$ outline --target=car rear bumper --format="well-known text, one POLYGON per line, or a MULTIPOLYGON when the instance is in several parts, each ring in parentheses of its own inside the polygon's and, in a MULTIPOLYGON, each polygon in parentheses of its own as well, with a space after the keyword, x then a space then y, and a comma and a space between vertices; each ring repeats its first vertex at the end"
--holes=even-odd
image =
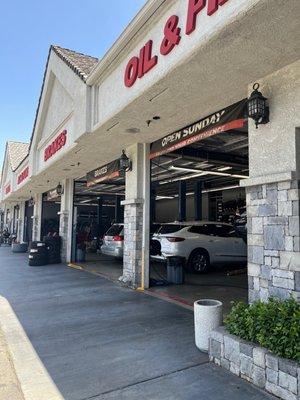
POLYGON ((166 262, 166 258, 161 255, 154 255, 150 257, 152 261, 153 260, 160 262, 166 262))
POLYGON ((113 248, 103 245, 101 247, 101 252, 102 254, 118 258, 123 258, 123 248, 121 247, 113 248))
POLYGON ((166 252, 159 255, 150 256, 152 257, 150 258, 156 261, 162 262, 166 262, 168 257, 181 257, 186 258, 180 254, 174 253, 166 253, 166 252))

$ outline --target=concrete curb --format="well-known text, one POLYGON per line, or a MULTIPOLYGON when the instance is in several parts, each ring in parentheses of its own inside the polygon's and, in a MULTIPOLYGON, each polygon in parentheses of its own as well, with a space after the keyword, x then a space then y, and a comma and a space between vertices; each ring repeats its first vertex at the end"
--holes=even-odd
POLYGON ((64 399, 50 376, 33 347, 24 330, 8 301, 4 297, 0 296, 0 325, 10 352, 10 354, 25 400, 64 400, 64 399))

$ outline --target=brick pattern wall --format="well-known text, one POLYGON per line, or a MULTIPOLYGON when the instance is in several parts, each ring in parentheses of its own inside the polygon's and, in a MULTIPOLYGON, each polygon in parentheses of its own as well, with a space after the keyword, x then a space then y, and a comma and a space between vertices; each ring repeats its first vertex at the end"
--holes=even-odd
POLYGON ((249 288, 249 301, 252 302, 259 299, 265 301, 271 296, 277 297, 283 299, 289 297, 291 293, 297 298, 299 298, 300 286, 300 247, 299 206, 299 181, 288 181, 272 184, 268 184, 257 186, 247 188, 248 241, 248 266, 249 288))
POLYGON ((142 240, 143 218, 143 204, 139 203, 135 203, 133 204, 126 204, 124 208, 124 247, 123 270, 123 275, 120 279, 120 281, 129 286, 135 288, 140 286, 141 282, 142 258, 142 240))
POLYGON ((300 365, 290 360, 280 358, 269 352, 268 350, 229 334, 224 327, 220 327, 211 333, 209 351, 210 361, 228 370, 244 379, 284 400, 296 400, 300 398, 300 365))
POLYGON ((59 234, 61 237, 61 258, 62 262, 66 262, 67 260, 67 249, 68 241, 72 239, 68 237, 68 231, 69 213, 67 212, 62 212, 60 215, 60 221, 59 234))

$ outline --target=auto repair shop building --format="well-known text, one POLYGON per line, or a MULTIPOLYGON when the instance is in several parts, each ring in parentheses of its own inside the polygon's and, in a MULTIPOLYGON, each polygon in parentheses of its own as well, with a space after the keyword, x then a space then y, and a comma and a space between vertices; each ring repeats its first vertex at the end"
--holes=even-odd
POLYGON ((300 296, 299 160, 300 94, 299 1, 251 0, 210 0, 206 1, 171 0, 149 0, 101 61, 54 45, 50 50, 33 132, 26 154, 17 164, 13 162, 8 146, 2 171, 1 192, 4 224, 16 227, 19 241, 38 240, 50 230, 58 230, 63 240, 62 254, 65 261, 76 261, 75 218, 96 219, 98 224, 108 225, 113 221, 124 219, 124 252, 122 282, 134 287, 149 287, 149 231, 152 223, 206 219, 221 221, 223 214, 234 208, 247 207, 249 300, 266 299, 270 296, 284 298, 290 295, 300 296), (249 98, 257 81, 260 86, 259 90, 267 100, 266 107, 257 130, 253 120, 247 114, 249 98), (114 166, 124 149, 132 164, 125 176, 114 166), (90 206, 99 211, 93 213, 84 208, 90 206))

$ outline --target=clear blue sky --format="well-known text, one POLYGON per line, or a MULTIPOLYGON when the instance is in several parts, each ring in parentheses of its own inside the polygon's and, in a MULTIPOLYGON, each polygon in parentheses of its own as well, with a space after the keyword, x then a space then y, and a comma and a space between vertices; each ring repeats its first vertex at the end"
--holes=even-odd
POLYGON ((55 44, 97 57, 102 57, 134 16, 146 2, 146 0, 90 0, 85 2, 77 0, 53 0, 49 1, 33 0, 12 0, 1 2, 0 27, 0 164, 1 170, 6 140, 28 141, 31 134, 44 71, 50 44, 55 44))

